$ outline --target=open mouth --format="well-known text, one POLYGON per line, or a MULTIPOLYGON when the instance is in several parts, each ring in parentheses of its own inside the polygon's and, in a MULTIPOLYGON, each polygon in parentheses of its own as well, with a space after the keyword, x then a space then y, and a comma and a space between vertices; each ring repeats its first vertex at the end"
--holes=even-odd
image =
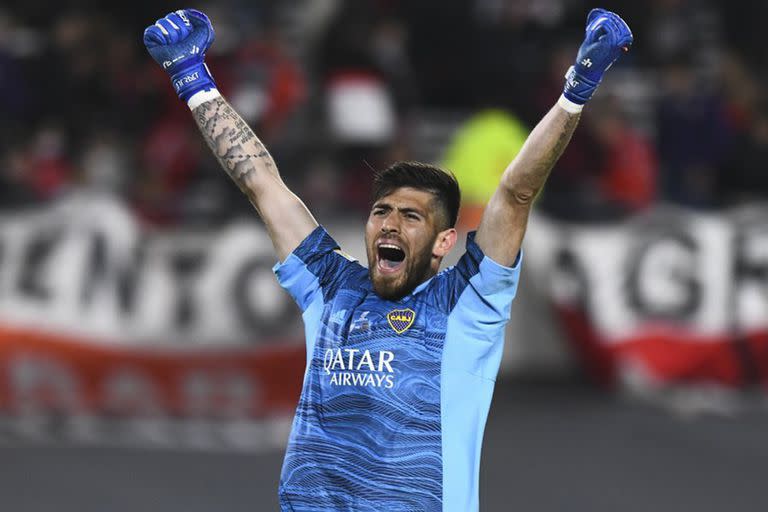
POLYGON ((404 250, 396 244, 390 243, 381 243, 377 246, 378 266, 381 271, 385 273, 389 273, 398 271, 403 266, 406 254, 404 250))

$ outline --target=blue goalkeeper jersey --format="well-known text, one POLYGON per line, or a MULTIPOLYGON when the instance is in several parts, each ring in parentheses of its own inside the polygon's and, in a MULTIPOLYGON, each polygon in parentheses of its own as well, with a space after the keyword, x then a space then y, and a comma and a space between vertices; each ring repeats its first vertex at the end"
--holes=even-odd
POLYGON ((444 270, 395 303, 375 294, 366 268, 342 252, 323 227, 316 228, 285 261, 274 266, 278 280, 301 307, 305 326, 307 358, 303 389, 292 427, 279 485, 281 510, 296 512, 314 511, 465 512, 477 510, 480 456, 483 432, 502 355, 504 332, 519 278, 520 259, 509 269, 485 257, 470 232, 465 253, 455 266, 444 270))

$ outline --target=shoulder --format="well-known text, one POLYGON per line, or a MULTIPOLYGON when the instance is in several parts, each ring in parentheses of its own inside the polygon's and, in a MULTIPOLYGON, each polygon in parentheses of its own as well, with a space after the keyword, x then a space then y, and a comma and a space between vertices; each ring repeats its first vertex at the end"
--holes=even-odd
POLYGON ((485 255, 474 239, 475 232, 470 232, 467 236, 466 251, 455 265, 445 269, 436 276, 425 291, 436 305, 447 312, 452 312, 456 307, 461 297, 467 295, 475 298, 472 304, 480 305, 498 301, 511 302, 516 292, 522 260, 522 251, 518 256, 513 266, 507 267, 497 263, 485 255))
MULTIPOLYGON (((367 269, 356 260, 341 249, 338 244, 322 226, 318 226, 315 230, 306 237, 300 244, 284 261, 277 264, 274 269, 280 284, 296 296, 305 296, 314 291, 322 292, 323 297, 326 302, 342 288, 361 287, 365 285, 368 275, 367 269)), ((298 302, 305 304, 309 301, 305 299, 298 302)))

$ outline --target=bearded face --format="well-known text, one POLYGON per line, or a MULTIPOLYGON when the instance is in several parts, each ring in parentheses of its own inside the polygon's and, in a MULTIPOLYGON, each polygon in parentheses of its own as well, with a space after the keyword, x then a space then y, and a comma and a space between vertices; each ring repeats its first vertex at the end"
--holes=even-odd
POLYGON ((381 297, 388 300, 399 300, 437 272, 443 253, 442 248, 436 246, 441 233, 436 224, 439 220, 434 198, 430 192, 406 187, 396 190, 376 202, 371 210, 366 228, 366 243, 370 277, 375 291, 381 297))

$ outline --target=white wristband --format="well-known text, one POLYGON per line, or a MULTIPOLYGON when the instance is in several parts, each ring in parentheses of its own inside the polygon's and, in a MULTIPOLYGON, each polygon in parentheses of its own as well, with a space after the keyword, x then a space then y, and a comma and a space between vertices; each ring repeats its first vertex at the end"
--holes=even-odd
POLYGON ((561 95, 558 100, 557 104, 567 112, 573 114, 577 114, 582 112, 584 105, 582 104, 577 104, 573 102, 568 99, 563 95, 561 95))
POLYGON ((202 104, 212 100, 221 96, 221 95, 217 89, 213 88, 213 89, 202 91, 196 93, 190 97, 187 103, 190 109, 190 110, 194 110, 202 104))

